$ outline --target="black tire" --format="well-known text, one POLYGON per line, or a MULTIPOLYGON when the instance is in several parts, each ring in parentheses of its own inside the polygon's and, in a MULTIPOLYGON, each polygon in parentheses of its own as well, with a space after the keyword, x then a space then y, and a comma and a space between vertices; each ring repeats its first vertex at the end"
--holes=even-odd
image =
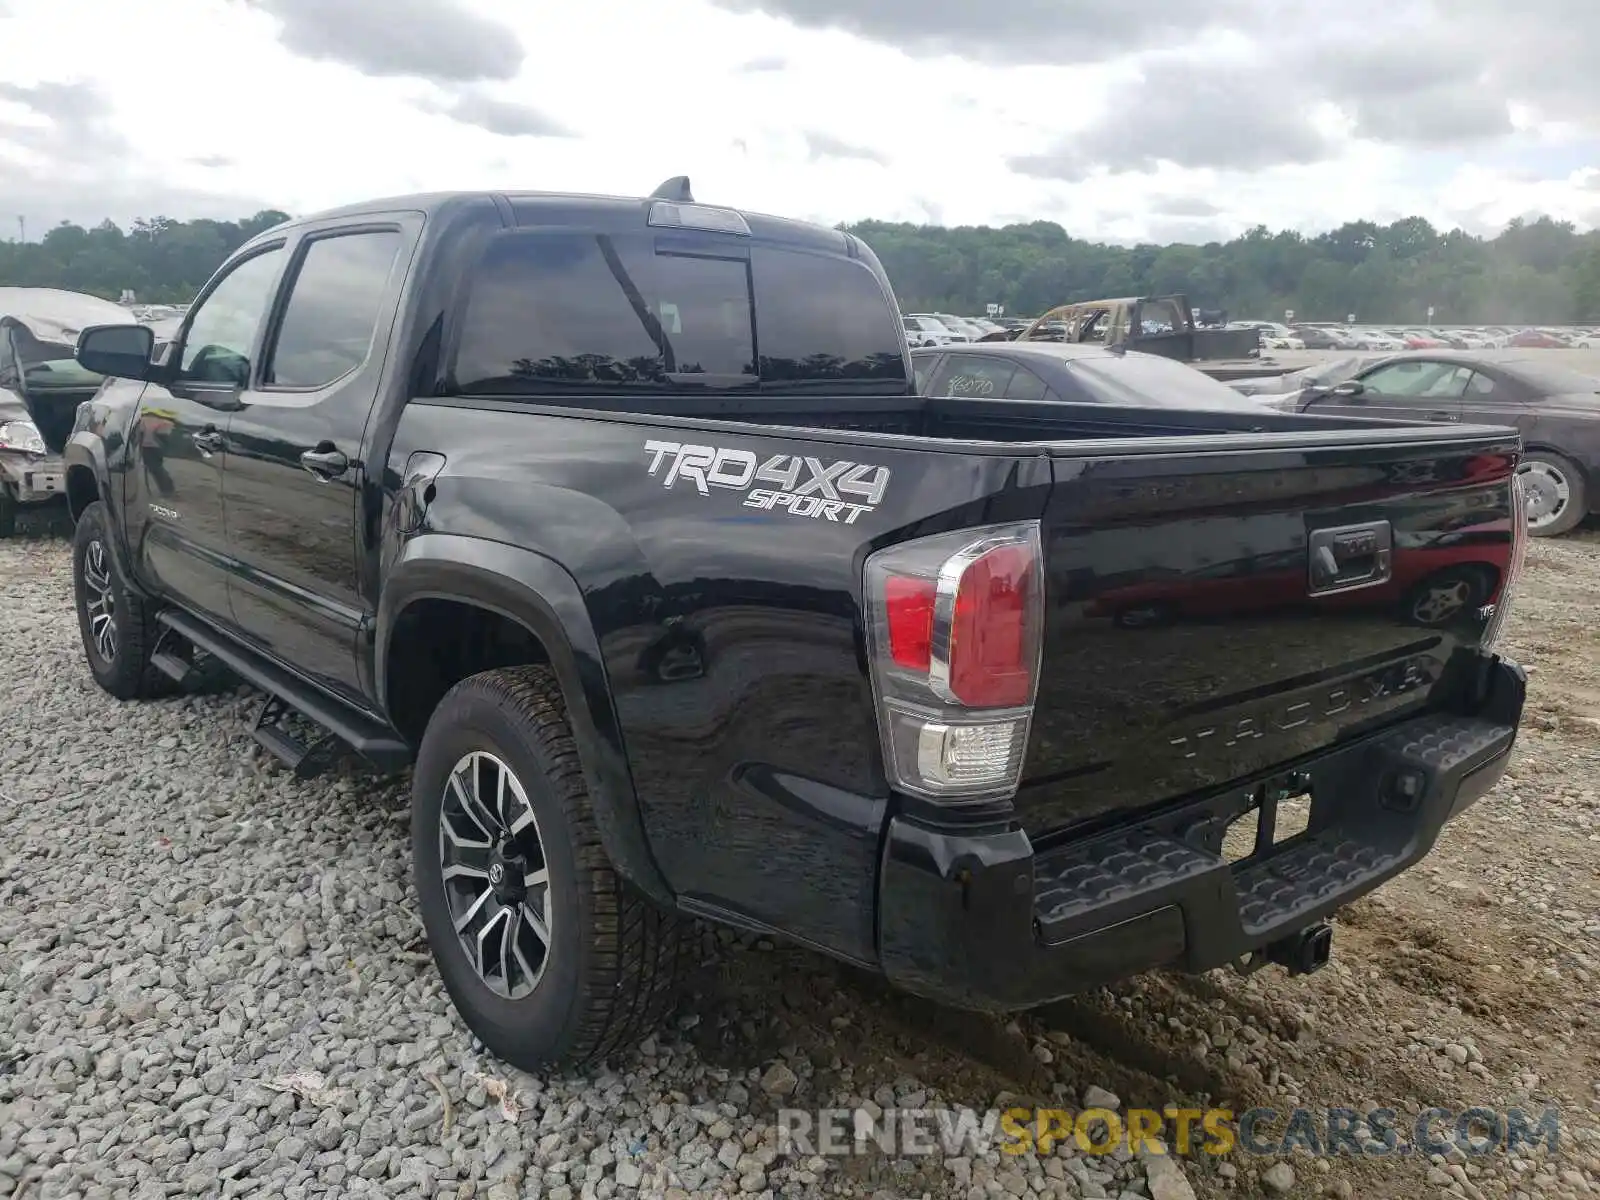
POLYGON ((16 500, 12 497, 8 488, 4 483, 0 483, 0 540, 7 539, 13 536, 16 530, 18 505, 16 500))
POLYGON ((91 674, 101 688, 121 701, 155 697, 170 690, 170 681, 149 665, 156 638, 153 607, 126 589, 112 559, 114 552, 109 518, 103 503, 96 501, 87 507, 77 521, 73 541, 73 573, 75 600, 82 641, 91 674), (105 653, 95 625, 96 617, 107 610, 114 635, 111 654, 105 653), (91 613, 91 606, 109 596, 109 607, 101 603, 91 613))
POLYGON ((1524 453, 1519 471, 1536 473, 1551 472, 1565 481, 1568 491, 1568 497, 1563 508, 1549 523, 1539 528, 1530 527, 1529 531, 1533 536, 1546 537, 1560 536, 1572 530, 1582 521, 1587 513, 1586 482, 1580 469, 1570 460, 1552 451, 1540 449, 1524 453))
POLYGON ((628 887, 614 872, 599 837, 559 685, 548 667, 528 666, 488 671, 462 680, 444 697, 429 721, 414 770, 412 817, 413 878, 432 953, 449 995, 471 1031, 500 1059, 528 1071, 584 1066, 627 1048, 657 1025, 673 1002, 682 935, 680 921, 628 887), (497 993, 472 962, 458 935, 444 876, 441 815, 454 768, 473 753, 492 755, 510 769, 526 796, 548 881, 548 942, 530 994, 514 998, 497 993))

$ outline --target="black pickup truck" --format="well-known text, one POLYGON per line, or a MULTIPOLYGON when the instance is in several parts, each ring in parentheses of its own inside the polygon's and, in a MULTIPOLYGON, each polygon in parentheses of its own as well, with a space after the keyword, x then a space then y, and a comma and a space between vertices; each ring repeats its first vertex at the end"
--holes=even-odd
MULTIPOLYGON (((647 1028, 666 1004, 686 917, 787 937, 950 1003, 991 1012, 1024 1008, 1146 969, 1321 965, 1333 910, 1419 860, 1448 820, 1498 779, 1510 755, 1525 692, 1522 671, 1493 653, 1525 542, 1514 431, 1231 408, 1165 408, 916 396, 893 292, 869 247, 840 231, 695 203, 681 178, 643 199, 454 193, 375 202, 289 222, 243 246, 206 285, 168 348, 137 326, 84 330, 78 362, 109 379, 91 400, 38 421, 65 449, 77 603, 89 670, 111 695, 134 700, 227 668, 265 693, 257 737, 298 771, 327 760, 309 727, 387 770, 413 764, 415 888, 438 968, 465 1021, 495 1053, 523 1066, 596 1060, 647 1028), (1167 619, 1113 620, 1129 591, 1167 619), (1224 835, 1254 820, 1254 841, 1230 854, 1224 835), (1302 829, 1281 818, 1291 797, 1310 808, 1302 829), (1428 586, 1455 606, 1415 603, 1428 586)), ((1097 351, 1101 373, 1140 357, 1097 351)))

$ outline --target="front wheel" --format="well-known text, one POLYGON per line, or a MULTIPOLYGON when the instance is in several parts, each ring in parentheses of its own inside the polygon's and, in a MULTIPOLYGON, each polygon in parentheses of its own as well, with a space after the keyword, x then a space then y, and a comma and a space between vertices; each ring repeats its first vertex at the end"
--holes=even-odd
POLYGON ((412 814, 413 874, 430 948, 447 990, 469 1028, 496 1056, 524 1070, 579 1066, 602 1059, 642 1036, 663 1016, 673 997, 680 936, 677 920, 634 892, 616 875, 601 844, 559 685, 548 667, 530 666, 487 671, 460 682, 443 698, 427 726, 414 771, 412 814))
POLYGON ((1578 525, 1587 511, 1585 480, 1576 465, 1564 457, 1549 451, 1537 450, 1525 454, 1518 468, 1527 497, 1528 529, 1533 536, 1556 536, 1566 533, 1578 525))
POLYGON ((150 666, 150 656, 156 639, 152 612, 142 598, 127 590, 114 565, 109 516, 103 503, 97 501, 84 510, 76 525, 73 544, 73 573, 75 598, 81 637, 91 674, 102 689, 120 700, 142 699, 160 694, 167 687, 165 677, 150 666))

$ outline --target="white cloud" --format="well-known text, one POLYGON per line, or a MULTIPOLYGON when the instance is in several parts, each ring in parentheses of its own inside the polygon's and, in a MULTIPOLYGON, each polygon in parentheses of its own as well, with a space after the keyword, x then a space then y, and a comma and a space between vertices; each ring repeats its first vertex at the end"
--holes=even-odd
MULTIPOLYGON (((1441 225, 1483 226, 1534 209, 1588 224, 1599 207, 1594 119, 1572 77, 1542 94, 1506 75, 1504 101, 1516 134, 1473 144, 1468 121, 1441 122, 1420 111, 1383 122, 1333 90, 1300 82, 1284 32, 1316 28, 1315 17, 1255 21, 1249 0, 1212 5, 1216 28, 1178 41, 1179 27, 1049 65, 1022 51, 1033 16, 984 10, 983 46, 930 34, 896 40, 896 14, 855 21, 851 5, 701 0, 591 0, 569 6, 529 0, 406 0, 403 5, 301 0, 163 0, 159 14, 121 0, 10 0, 0 45, 0 229, 21 213, 35 231, 64 218, 240 216, 267 205, 298 213, 380 195, 461 187, 644 193, 669 175, 688 173, 701 199, 829 222, 872 217, 957 224, 1056 219, 1076 236, 1120 240, 1233 234, 1255 224, 1316 230, 1356 218, 1419 214, 1441 225), (1234 136, 1212 125, 1185 135, 1183 97, 1159 89, 1186 79, 1232 117, 1234 136), (1536 144, 1542 157, 1532 167, 1517 154, 1536 144), (498 38, 492 54, 473 51, 486 36, 498 38), (443 49, 432 68, 425 50, 431 40, 443 49), (1361 137, 1410 138, 1406 147, 1361 137), (1417 146, 1438 131, 1440 147, 1417 146)), ((1357 89, 1380 79, 1389 106, 1455 94, 1437 66, 1408 81, 1405 57, 1374 52, 1370 60, 1341 60, 1341 78, 1357 89)))

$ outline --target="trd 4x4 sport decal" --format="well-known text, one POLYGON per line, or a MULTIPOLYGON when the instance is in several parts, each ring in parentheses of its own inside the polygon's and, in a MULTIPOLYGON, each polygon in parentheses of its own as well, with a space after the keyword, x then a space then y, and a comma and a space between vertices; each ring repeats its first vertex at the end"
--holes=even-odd
POLYGON ((828 463, 813 457, 778 453, 761 463, 752 451, 717 446, 648 440, 644 447, 649 459, 648 474, 670 488, 681 483, 691 484, 703 495, 710 496, 712 487, 744 492, 743 506, 786 513, 795 516, 851 524, 882 501, 891 477, 889 468, 844 460, 828 463), (759 482, 773 487, 753 487, 759 482))

